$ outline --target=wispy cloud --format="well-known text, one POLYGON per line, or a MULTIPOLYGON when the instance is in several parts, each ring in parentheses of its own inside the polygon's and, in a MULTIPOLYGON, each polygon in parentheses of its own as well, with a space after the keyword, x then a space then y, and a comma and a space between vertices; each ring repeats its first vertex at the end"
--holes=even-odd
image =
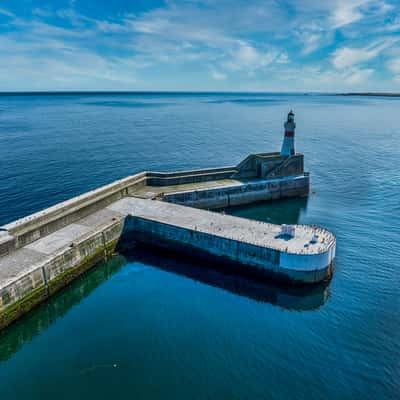
POLYGON ((0 8, 0 15, 3 15, 9 17, 15 17, 15 14, 8 10, 3 8, 0 8))
POLYGON ((364 18, 380 16, 385 14, 393 9, 392 5, 382 0, 339 0, 335 6, 331 18, 333 28, 337 29, 362 20, 364 18))
POLYGON ((231 57, 226 64, 229 68, 236 69, 244 69, 250 72, 263 67, 267 66, 273 62, 277 57, 277 52, 273 50, 265 51, 259 50, 254 47, 248 43, 243 41, 238 41, 237 45, 230 51, 231 57))
POLYGON ((219 71, 212 69, 211 71, 211 75, 214 80, 219 81, 223 81, 227 79, 227 75, 219 71))
POLYGON ((365 68, 367 69, 357 69, 353 70, 346 76, 345 77, 346 82, 352 85, 354 84, 358 84, 366 82, 371 76, 374 72, 374 69, 370 68, 365 68))
POLYGON ((397 43, 399 39, 389 38, 382 41, 373 44, 363 48, 352 48, 346 47, 340 48, 335 51, 332 56, 332 63, 336 68, 341 69, 349 67, 363 63, 372 60, 378 56, 386 49, 397 43))
POLYGON ((364 0, 340 0, 332 13, 331 19, 333 24, 333 28, 339 28, 349 24, 353 23, 362 19, 363 15, 361 8, 367 2, 364 0))
POLYGON ((387 62, 387 66, 390 71, 394 74, 396 75, 400 74, 400 57, 398 58, 391 59, 387 62))
MULTIPOLYGON (((395 81, 399 73, 396 60, 400 57, 392 51, 399 44, 394 34, 400 24, 398 20, 399 5, 392 0, 290 0, 283 2, 272 0, 194 0, 187 1, 167 0, 163 6, 139 8, 132 2, 114 12, 100 13, 94 9, 90 12, 79 7, 79 2, 70 2, 67 7, 59 8, 49 0, 32 0, 32 12, 20 15, 17 8, 0 8, 0 90, 15 88, 100 88, 113 87, 146 89, 150 84, 161 85, 158 89, 175 89, 185 82, 193 82, 191 89, 202 88, 213 81, 231 89, 264 85, 265 89, 308 90, 319 84, 320 90, 333 90, 365 84, 383 75, 386 83, 395 81)), ((112 10, 112 2, 107 5, 112 10)))

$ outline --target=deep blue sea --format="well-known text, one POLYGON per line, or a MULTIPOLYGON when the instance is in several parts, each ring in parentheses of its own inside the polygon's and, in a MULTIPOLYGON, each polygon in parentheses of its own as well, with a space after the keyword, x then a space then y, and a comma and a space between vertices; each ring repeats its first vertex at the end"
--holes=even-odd
POLYGON ((297 114, 297 149, 305 154, 306 169, 311 172, 312 192, 308 199, 294 199, 229 210, 232 214, 278 223, 316 223, 337 234, 337 256, 334 277, 328 285, 300 292, 257 283, 216 271, 213 265, 148 248, 118 256, 94 269, 47 303, 41 306, 0 335, 0 400, 98 399, 400 399, 400 135, 399 120, 400 98, 352 97, 321 95, 259 94, 154 94, 106 95, 105 94, 0 96, 0 225, 120 178, 144 170, 169 171, 183 169, 236 165, 249 153, 279 151, 283 133, 283 122, 290 108, 297 114))

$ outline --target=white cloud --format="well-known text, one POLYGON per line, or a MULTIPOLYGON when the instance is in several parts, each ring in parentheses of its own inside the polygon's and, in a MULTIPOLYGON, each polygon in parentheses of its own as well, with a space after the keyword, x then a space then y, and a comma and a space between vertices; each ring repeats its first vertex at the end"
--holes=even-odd
POLYGON ((4 15, 8 17, 15 17, 15 15, 11 12, 3 8, 0 8, 0 14, 3 15, 4 15))
POLYGON ((231 60, 229 60, 227 64, 230 68, 235 69, 241 69, 254 70, 259 68, 264 67, 272 63, 277 57, 277 52, 273 50, 269 51, 262 51, 257 49, 248 43, 243 41, 238 41, 238 46, 231 52, 232 56, 231 60))
POLYGON ((50 89, 59 90, 75 89, 89 90, 93 89, 134 88, 137 81, 136 76, 137 65, 132 59, 113 56, 104 56, 82 45, 81 41, 91 40, 96 32, 68 30, 37 21, 30 22, 22 19, 15 19, 14 24, 20 31, 7 33, 0 36, 0 90, 46 90, 50 89))
POLYGON ((170 25, 169 21, 164 18, 152 18, 148 20, 145 19, 141 20, 131 20, 129 23, 132 28, 138 33, 153 34, 160 34, 166 31, 170 25))
POLYGON ((331 19, 333 24, 333 28, 336 29, 352 23, 358 21, 363 18, 363 14, 360 9, 362 5, 366 4, 366 0, 342 0, 338 2, 338 3, 332 14, 331 19))
POLYGON ((96 21, 96 27, 97 27, 99 31, 106 33, 128 33, 129 31, 130 30, 126 26, 119 23, 115 23, 101 20, 102 21, 97 20, 99 21, 96 21))
POLYGON ((302 36, 304 36, 303 41, 305 45, 303 49, 303 54, 309 54, 311 53, 320 47, 320 43, 323 36, 321 34, 311 33, 307 33, 302 36))
POLYGON ((303 55, 308 55, 320 48, 329 45, 331 41, 332 37, 323 20, 322 19, 317 22, 315 21, 303 23, 294 33, 297 38, 301 43, 303 47, 302 52, 303 55))
POLYGON ((35 8, 33 9, 32 10, 32 14, 41 17, 45 17, 43 18, 49 17, 53 15, 53 13, 47 9, 39 8, 35 8))
POLYGON ((289 63, 289 57, 287 53, 285 52, 283 52, 276 58, 275 62, 279 64, 285 64, 289 63))
MULTIPOLYGON (((380 77, 369 64, 382 55, 382 64, 395 75, 400 75, 399 56, 394 50, 395 38, 382 39, 382 32, 378 33, 379 22, 392 9, 387 0, 288 0, 281 2, 274 0, 193 0, 185 1, 167 0, 162 6, 140 14, 120 14, 101 19, 79 14, 71 3, 69 8, 57 9, 54 5, 50 8, 32 10, 32 17, 24 19, 0 8, 0 14, 11 17, 7 24, 14 27, 0 36, 0 89, 7 85, 32 83, 38 87, 53 88, 68 87, 68 81, 73 88, 135 85, 141 74, 155 85, 187 84, 185 72, 197 78, 191 80, 195 88, 214 79, 235 90, 251 83, 263 81, 275 90, 332 90, 366 84, 380 77), (342 47, 324 57, 323 48, 334 44, 338 29, 342 47), (317 50, 321 50, 318 59, 310 55, 317 50), (7 75, 5 65, 12 72, 7 75), (175 79, 164 79, 172 74, 175 79), (60 24, 60 17, 67 23, 60 24), (372 44, 366 45, 367 38, 372 44), (372 22, 376 29, 371 28, 372 22)), ((399 22, 393 15, 387 29, 394 31, 399 22)))
POLYGON ((381 26, 378 27, 377 31, 380 32, 395 32, 400 31, 400 18, 398 15, 395 19, 390 22, 381 26))
POLYGON ((393 9, 393 6, 382 0, 338 0, 332 14, 330 19, 332 24, 332 28, 337 29, 344 27, 367 18, 372 18, 381 16, 387 13, 393 9))
POLYGON ((340 69, 346 68, 375 58, 379 53, 375 50, 371 50, 352 48, 345 47, 336 50, 333 55, 332 60, 333 65, 337 68, 340 69))
POLYGON ((388 61, 387 66, 390 71, 394 74, 400 74, 400 58, 396 58, 388 61))
POLYGON ((366 82, 371 76, 374 72, 374 69, 357 69, 352 71, 351 71, 349 75, 345 77, 345 81, 351 85, 357 85, 366 82))
POLYGON ((44 56, 32 60, 22 55, 14 55, 6 57, 7 63, 0 56, 0 90, 41 90, 45 89, 66 90, 121 89, 125 90, 135 88, 137 83, 134 63, 118 58, 107 59, 89 52, 77 51, 68 55, 58 54, 52 57, 44 56), (1 79, 2 75, 7 79, 1 79))
POLYGON ((213 79, 218 81, 222 81, 227 79, 227 75, 218 71, 214 70, 212 70, 211 73, 211 75, 213 79))
POLYGON ((303 55, 309 55, 317 50, 329 46, 334 42, 336 30, 341 30, 344 35, 348 38, 353 38, 360 37, 365 28, 370 34, 371 26, 381 23, 382 17, 394 8, 383 0, 326 0, 318 2, 314 0, 302 0, 294 3, 297 12, 294 18, 293 31, 296 38, 301 43, 303 47, 301 51, 303 55))
POLYGON ((366 62, 371 60, 375 58, 383 52, 386 49, 390 47, 400 39, 388 38, 387 39, 363 48, 353 48, 345 47, 337 49, 333 54, 331 60, 333 65, 338 69, 342 69, 366 62))

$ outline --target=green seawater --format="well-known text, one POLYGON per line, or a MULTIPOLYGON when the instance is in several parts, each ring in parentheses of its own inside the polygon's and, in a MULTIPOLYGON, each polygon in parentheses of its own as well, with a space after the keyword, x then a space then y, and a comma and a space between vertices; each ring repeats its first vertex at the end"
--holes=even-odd
POLYGON ((220 270, 218 264, 189 258, 147 247, 133 246, 129 253, 120 254, 93 269, 60 293, 0 334, 0 400, 101 399, 398 399, 400 392, 400 169, 400 134, 396 118, 400 99, 327 96, 223 94, 142 94, 138 95, 17 96, 0 98, 0 158, 6 167, 0 169, 0 224, 4 223, 121 177, 143 170, 172 170, 236 164, 249 153, 279 149, 285 114, 292 107, 296 113, 298 150, 305 154, 306 168, 311 173, 312 191, 309 198, 285 200, 226 210, 234 215, 276 223, 314 223, 325 227, 337 235, 337 254, 333 279, 329 284, 301 290, 278 287, 271 283, 254 282, 220 270))

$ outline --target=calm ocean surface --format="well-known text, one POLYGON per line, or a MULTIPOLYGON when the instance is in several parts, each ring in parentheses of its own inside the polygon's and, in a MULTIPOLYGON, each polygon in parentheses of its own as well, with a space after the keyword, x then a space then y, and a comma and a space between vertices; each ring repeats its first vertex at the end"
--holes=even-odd
POLYGON ((261 285, 215 272, 210 265, 149 249, 139 249, 131 254, 117 257, 95 269, 0 335, 0 400, 55 399, 400 399, 400 131, 398 118, 400 99, 311 95, 181 94, 140 94, 136 95, 0 96, 0 225, 122 177, 144 170, 170 170, 235 165, 249 153, 280 150, 284 120, 290 108, 295 109, 297 125, 297 149, 305 154, 306 169, 311 172, 312 192, 309 198, 263 204, 229 211, 240 216, 279 223, 317 223, 337 234, 338 244, 335 275, 329 285, 302 292, 279 289, 273 285, 261 285))

